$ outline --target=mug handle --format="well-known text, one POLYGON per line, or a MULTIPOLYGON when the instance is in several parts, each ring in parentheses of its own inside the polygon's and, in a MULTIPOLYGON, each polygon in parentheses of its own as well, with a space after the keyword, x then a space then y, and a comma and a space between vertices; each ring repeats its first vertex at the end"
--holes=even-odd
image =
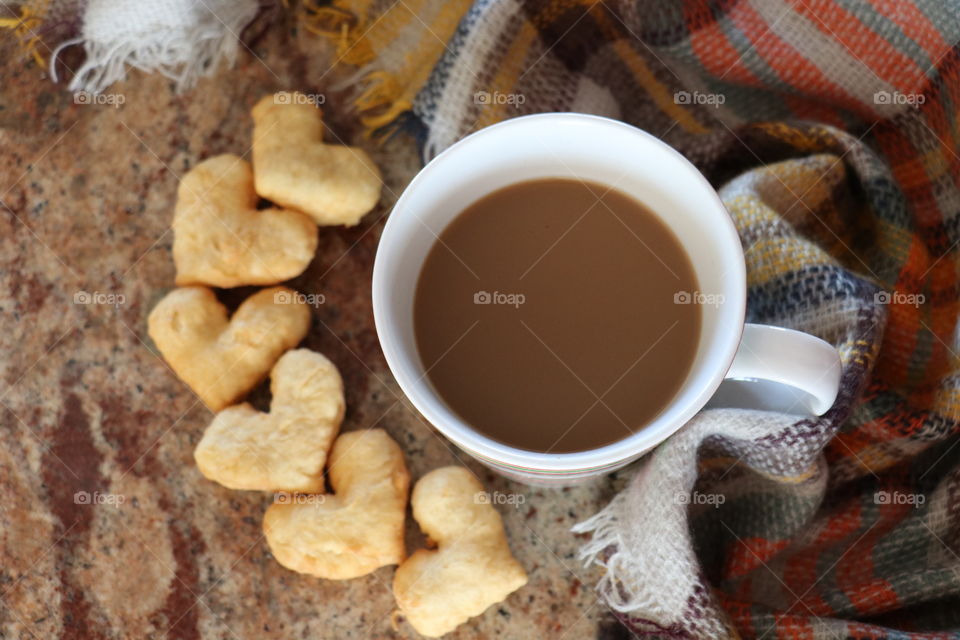
MULTIPOLYGON (((800 404, 813 415, 822 415, 832 406, 838 394, 841 374, 841 361, 838 351, 830 344, 816 337, 799 331, 766 325, 747 323, 744 327, 740 345, 733 362, 726 375, 725 380, 784 384, 803 393, 794 395, 790 406, 771 406, 768 401, 763 408, 790 411, 800 404)), ((786 401, 773 403, 785 405, 786 401)))

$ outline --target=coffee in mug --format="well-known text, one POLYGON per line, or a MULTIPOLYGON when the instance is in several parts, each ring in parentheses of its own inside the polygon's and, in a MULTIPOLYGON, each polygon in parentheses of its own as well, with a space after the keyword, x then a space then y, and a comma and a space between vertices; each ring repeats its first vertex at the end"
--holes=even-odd
POLYGON ((611 187, 570 178, 547 178, 524 181, 499 189, 467 207, 439 235, 423 264, 415 293, 414 326, 418 350, 431 384, 449 407, 476 430, 507 445, 531 451, 564 453, 598 448, 634 434, 669 405, 691 370, 700 337, 701 309, 692 299, 699 288, 693 266, 678 238, 658 216, 639 201, 611 187))

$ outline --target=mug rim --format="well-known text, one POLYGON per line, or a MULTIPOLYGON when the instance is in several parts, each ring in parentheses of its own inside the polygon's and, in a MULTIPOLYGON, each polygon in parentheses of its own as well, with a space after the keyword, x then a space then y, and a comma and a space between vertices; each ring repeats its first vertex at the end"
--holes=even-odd
POLYGON ((553 112, 521 116, 496 123, 466 136, 435 156, 412 179, 394 205, 382 231, 375 257, 372 281, 372 297, 375 328, 389 369, 406 397, 434 428, 468 453, 488 463, 519 471, 548 475, 568 473, 582 473, 619 466, 636 458, 662 442, 688 422, 707 402, 720 385, 736 354, 745 324, 746 274, 742 246, 732 220, 717 192, 697 168, 673 147, 648 132, 623 122, 596 115, 565 112, 553 112), (664 153, 675 156, 688 171, 687 178, 705 186, 720 228, 714 231, 718 241, 733 243, 737 264, 730 266, 730 278, 735 299, 724 304, 735 304, 737 331, 732 333, 708 382, 677 416, 675 420, 654 431, 645 427, 617 441, 586 451, 547 453, 516 448, 482 434, 459 416, 454 414, 457 424, 450 424, 430 404, 443 402, 434 389, 407 379, 397 333, 391 323, 391 313, 385 301, 391 275, 385 272, 386 255, 403 249, 390 242, 405 210, 411 210, 405 204, 447 158, 483 138, 543 120, 554 120, 557 127, 574 123, 616 129, 618 133, 658 147, 664 153))

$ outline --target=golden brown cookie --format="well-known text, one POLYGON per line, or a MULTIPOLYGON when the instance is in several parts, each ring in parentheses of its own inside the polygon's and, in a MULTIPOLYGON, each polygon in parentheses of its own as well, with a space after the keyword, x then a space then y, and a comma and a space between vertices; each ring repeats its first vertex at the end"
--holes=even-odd
POLYGON ((303 98, 302 94, 284 92, 262 98, 253 109, 253 160, 256 191, 259 195, 280 205, 305 212, 319 225, 354 225, 378 203, 382 184, 379 170, 369 156, 360 148, 324 143, 322 112, 303 98))
POLYGON ((254 190, 252 169, 247 161, 235 155, 225 154, 202 161, 184 176, 179 187, 173 223, 174 238, 173 255, 177 273, 175 282, 180 285, 202 284, 219 287, 274 284, 300 275, 313 259, 318 242, 316 224, 302 212, 271 208, 256 210, 258 198, 254 190))
POLYGON ((422 477, 415 486, 411 501, 414 517, 428 537, 437 544, 437 550, 418 550, 398 567, 392 586, 401 613, 420 634, 430 637, 441 636, 500 601, 527 582, 527 574, 511 554, 500 516, 486 497, 483 486, 466 468, 451 466, 434 470, 422 477))
POLYGON ((322 355, 306 348, 286 352, 271 370, 272 401, 269 413, 262 413, 246 403, 229 407, 218 413, 206 430, 194 453, 197 464, 204 476, 228 488, 253 490, 322 493, 324 489, 323 471, 328 452, 339 429, 345 409, 342 379, 335 365, 322 355))
POLYGON ((335 442, 329 458, 329 476, 335 495, 303 495, 285 496, 268 508, 264 518, 264 531, 272 553, 280 564, 295 571, 329 579, 349 579, 367 574, 382 566, 400 563, 405 556, 404 537, 404 518, 409 486, 409 475, 399 446, 381 429, 345 432, 335 442))
POLYGON ((310 315, 308 308, 293 291, 284 287, 275 287, 259 291, 245 300, 228 321, 226 309, 216 298, 212 290, 205 287, 185 287, 172 290, 153 309, 148 318, 148 332, 166 361, 179 377, 194 390, 211 410, 218 411, 236 402, 263 379, 280 356, 301 341, 309 329, 310 315))

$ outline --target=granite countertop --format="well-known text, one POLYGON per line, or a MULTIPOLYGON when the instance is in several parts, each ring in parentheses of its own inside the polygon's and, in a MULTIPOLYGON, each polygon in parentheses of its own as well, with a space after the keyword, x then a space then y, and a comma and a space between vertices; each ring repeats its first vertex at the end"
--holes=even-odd
MULTIPOLYGON (((274 561, 262 536, 261 520, 271 495, 227 490, 201 477, 191 455, 212 414, 157 356, 146 332, 146 315, 173 283, 170 222, 179 177, 201 159, 224 152, 243 153, 249 149, 252 123, 248 111, 261 95, 283 88, 327 92, 337 74, 329 71, 330 51, 280 18, 227 70, 178 96, 167 78, 135 72, 108 91, 124 104, 75 104, 70 93, 20 57, 9 38, 0 40, 0 330, 0 638, 416 638, 408 623, 393 620, 392 566, 348 582, 326 581, 288 571, 274 561), (92 305, 75 296, 98 293, 92 305), (95 496, 85 504, 78 492, 95 496)), ((343 430, 382 426, 402 445, 414 480, 437 466, 460 463, 472 468, 492 491, 523 494, 523 505, 500 507, 514 554, 529 572, 529 584, 448 636, 452 638, 612 638, 629 637, 593 593, 597 570, 583 568, 576 559, 578 541, 568 528, 604 506, 624 480, 616 474, 586 486, 561 490, 532 489, 497 477, 456 450, 412 409, 386 368, 374 329, 369 292, 373 259, 385 215, 419 165, 411 142, 398 137, 381 146, 367 145, 384 171, 386 186, 381 204, 357 228, 322 228, 316 259, 292 285, 304 293, 324 293, 327 302, 316 309, 305 346, 328 355, 344 374, 348 409, 343 430)), ((337 93, 327 93, 326 120, 343 138, 365 145, 337 93)), ((423 543, 415 521, 407 517, 407 544, 411 551, 423 543)), ((264 408, 270 398, 263 387, 253 394, 254 404, 264 408)), ((224 300, 234 304, 251 290, 228 292, 224 300)))

